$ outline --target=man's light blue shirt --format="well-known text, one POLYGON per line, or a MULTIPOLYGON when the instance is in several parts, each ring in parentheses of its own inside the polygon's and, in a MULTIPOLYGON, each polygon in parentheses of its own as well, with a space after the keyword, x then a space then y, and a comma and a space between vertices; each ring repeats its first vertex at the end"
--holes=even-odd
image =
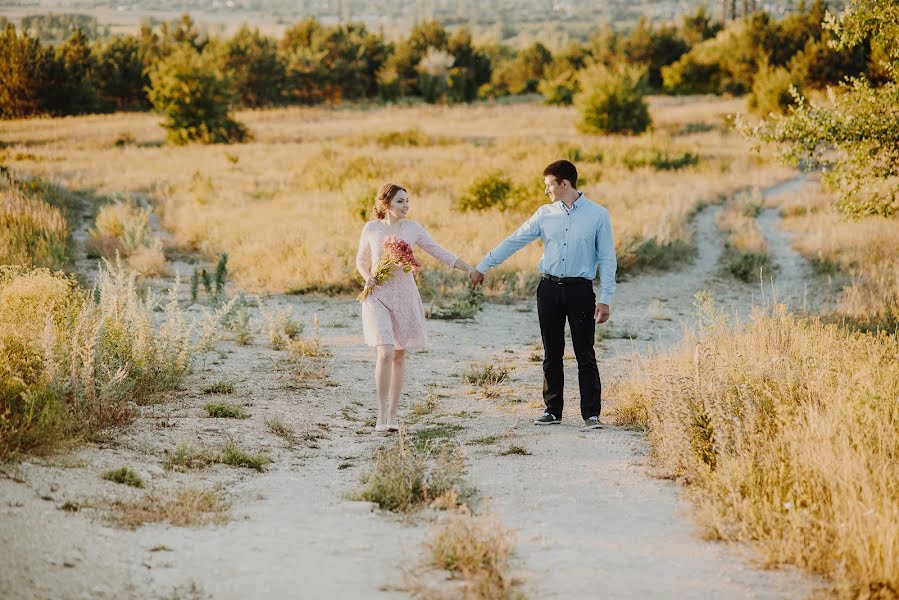
POLYGON ((609 304, 615 289, 615 276, 617 267, 610 216, 607 209, 587 199, 582 192, 569 210, 561 200, 541 206, 522 226, 487 254, 477 267, 478 272, 484 273, 504 262, 514 253, 531 242, 539 238, 543 240, 544 251, 537 268, 540 273, 563 277, 583 277, 591 280, 596 278, 598 268, 600 280, 599 303, 609 304))

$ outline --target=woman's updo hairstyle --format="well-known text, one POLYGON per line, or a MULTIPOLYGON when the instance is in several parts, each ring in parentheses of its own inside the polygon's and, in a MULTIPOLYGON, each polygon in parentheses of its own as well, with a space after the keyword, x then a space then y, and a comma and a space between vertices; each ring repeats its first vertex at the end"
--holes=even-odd
POLYGON ((407 191, 404 187, 391 183, 386 183, 381 187, 376 196, 374 204, 374 214, 377 219, 381 220, 385 218, 390 204, 396 194, 400 191, 407 191))

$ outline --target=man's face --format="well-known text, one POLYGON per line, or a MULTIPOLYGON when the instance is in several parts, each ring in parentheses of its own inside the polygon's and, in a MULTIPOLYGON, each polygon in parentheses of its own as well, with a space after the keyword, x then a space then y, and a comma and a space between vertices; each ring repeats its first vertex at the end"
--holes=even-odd
POLYGON ((559 199, 559 195, 563 192, 563 184, 557 181, 556 178, 551 175, 544 176, 545 192, 550 198, 552 202, 554 202, 559 199))

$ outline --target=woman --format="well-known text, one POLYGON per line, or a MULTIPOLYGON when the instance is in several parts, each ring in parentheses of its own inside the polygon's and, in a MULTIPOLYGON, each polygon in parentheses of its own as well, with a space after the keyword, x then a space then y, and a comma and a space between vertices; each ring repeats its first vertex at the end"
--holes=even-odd
POLYGON ((396 267, 388 279, 379 285, 372 275, 372 269, 382 254, 385 237, 393 236, 408 243, 411 248, 418 246, 444 264, 471 273, 472 267, 434 242, 422 226, 405 218, 410 205, 407 190, 397 184, 387 183, 382 186, 376 197, 374 208, 376 219, 367 223, 362 231, 356 261, 356 267, 371 292, 362 302, 362 317, 365 344, 377 347, 375 376, 376 390, 379 404, 376 431, 398 431, 397 410, 404 382, 406 350, 411 347, 426 345, 425 317, 421 299, 412 273, 396 267))

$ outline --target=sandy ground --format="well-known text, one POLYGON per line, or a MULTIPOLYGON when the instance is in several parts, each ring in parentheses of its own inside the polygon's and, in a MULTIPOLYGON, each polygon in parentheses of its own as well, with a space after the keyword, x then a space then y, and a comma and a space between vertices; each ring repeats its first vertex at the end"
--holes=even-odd
MULTIPOLYGON (((410 517, 399 517, 347 499, 385 440, 363 422, 374 415, 373 350, 362 346, 358 305, 350 299, 279 296, 255 299, 269 307, 292 307, 309 332, 317 317, 324 342, 332 352, 325 379, 304 382, 285 352, 272 350, 263 338, 258 310, 253 313, 255 337, 246 347, 227 339, 199 361, 184 386, 164 403, 142 407, 140 417, 126 430, 62 454, 0 466, 0 598, 408 598, 404 583, 417 576, 452 598, 459 589, 440 574, 420 570, 426 541, 441 514, 429 510, 410 517), (138 498, 151 492, 166 498, 187 487, 219 490, 230 502, 230 521, 192 529, 153 524, 132 531, 115 527, 109 519, 113 500, 138 498), (216 448, 229 441, 270 455, 275 463, 264 473, 218 465, 184 474, 163 469, 165 457, 181 443, 216 448), (251 416, 243 420, 205 418, 202 407, 211 397, 198 390, 222 380, 234 383, 236 390, 222 399, 243 404, 251 416), (136 490, 100 479, 101 472, 124 465, 134 467, 147 483, 147 490, 136 490), (268 431, 264 420, 276 416, 307 438, 292 446, 268 431)), ((542 412, 540 363, 532 360, 539 334, 533 300, 514 305, 489 305, 471 322, 429 321, 430 347, 411 354, 402 417, 411 430, 443 423, 462 426, 454 438, 465 449, 469 479, 478 489, 484 506, 516 534, 515 573, 527 598, 794 598, 808 596, 820 584, 792 569, 767 571, 754 567, 748 548, 702 541, 676 483, 651 477, 646 439, 639 433, 611 426, 592 432, 580 431, 575 360, 566 360, 566 409, 561 427, 537 428, 530 421, 542 412), (513 374, 496 399, 486 399, 461 377, 472 360, 510 365, 513 374), (430 391, 439 400, 436 410, 415 423, 409 408, 430 391), (512 443, 525 447, 531 455, 499 455, 512 443), (503 436, 496 444, 470 444, 488 435, 503 436)), ((737 283, 720 273, 721 240, 714 225, 718 207, 709 207, 694 219, 699 258, 683 270, 642 275, 619 284, 604 338, 597 345, 601 375, 606 382, 616 379, 638 354, 668 347, 690 326, 695 292, 710 289, 721 307, 743 315, 766 287, 793 305, 808 304, 808 269, 779 228, 776 210, 765 210, 758 221, 779 268, 766 286, 737 283)), ((767 191, 769 195, 795 192, 797 180, 767 191)), ((605 410, 615 402, 606 396, 605 410)))

